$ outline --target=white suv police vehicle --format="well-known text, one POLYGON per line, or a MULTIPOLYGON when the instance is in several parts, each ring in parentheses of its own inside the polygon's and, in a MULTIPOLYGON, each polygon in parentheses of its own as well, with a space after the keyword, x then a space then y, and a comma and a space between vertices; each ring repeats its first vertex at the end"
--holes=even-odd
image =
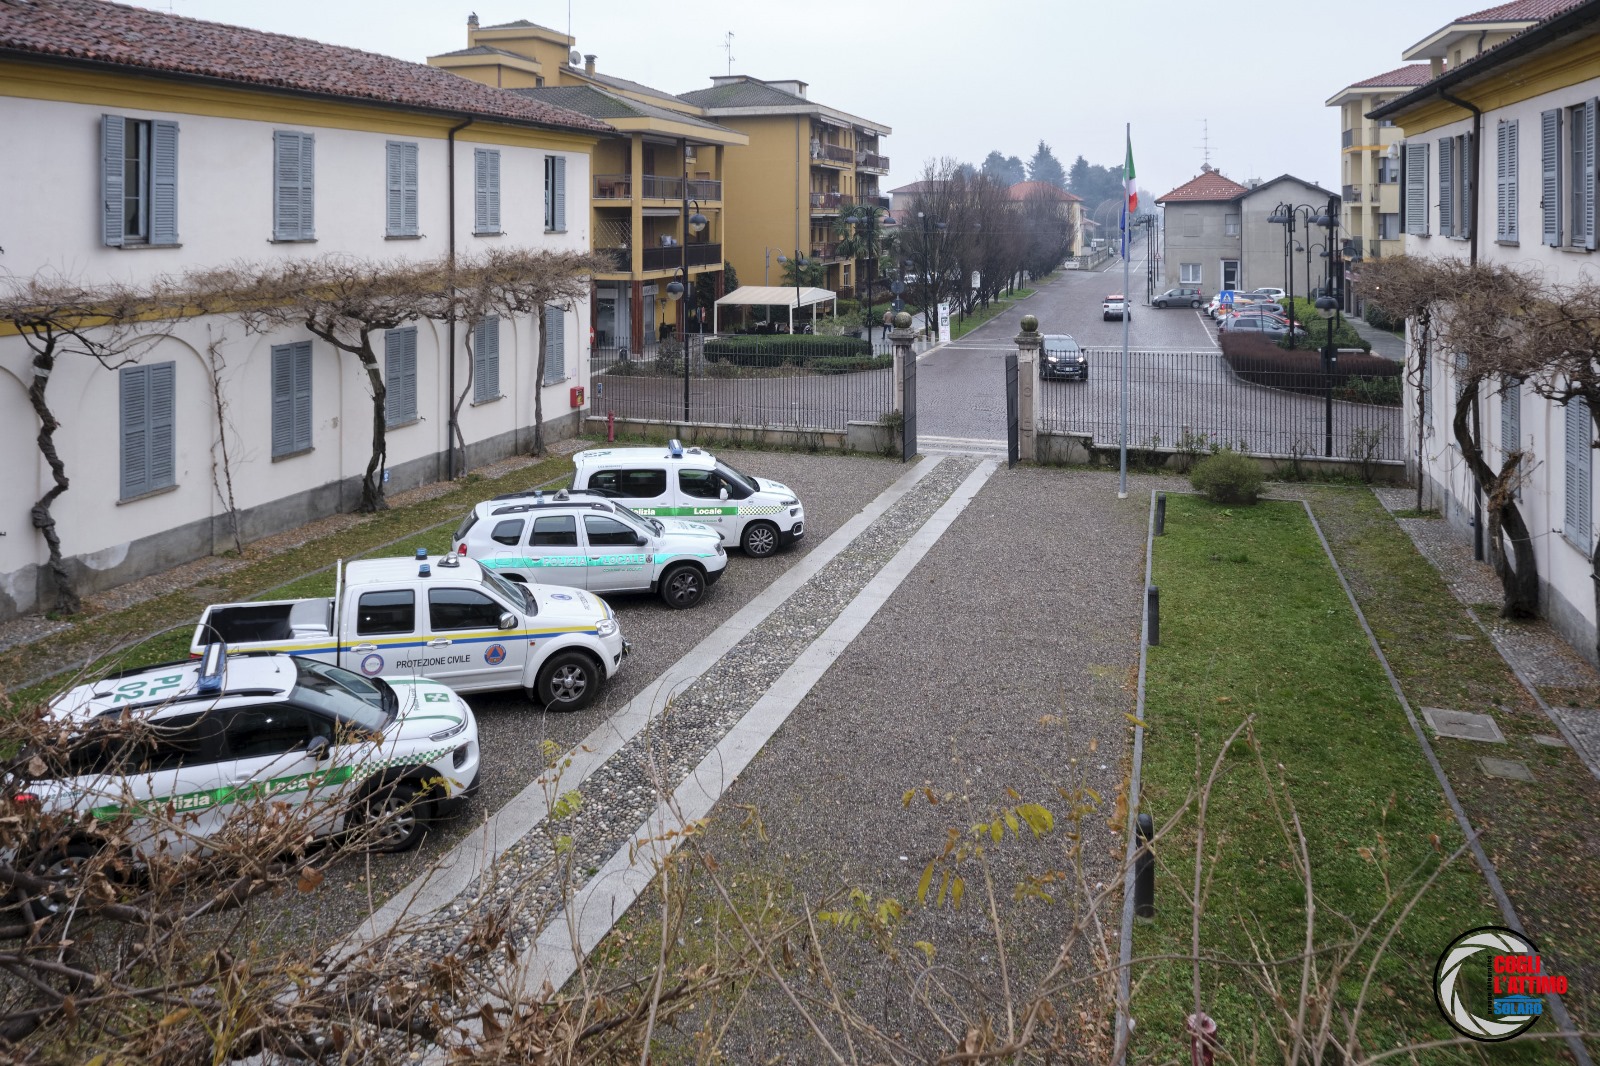
POLYGON ((585 489, 621 501, 640 515, 658 518, 677 517, 705 524, 718 531, 725 545, 741 547, 748 556, 764 557, 804 536, 804 507, 792 490, 778 482, 745 474, 697 447, 685 450, 678 440, 671 440, 665 449, 648 447, 593 449, 576 453, 574 489, 585 489))
POLYGON ((647 518, 596 492, 562 490, 551 495, 537 490, 502 495, 478 504, 456 528, 451 550, 474 559, 484 568, 514 581, 582 588, 595 593, 629 592, 658 593, 667 605, 680 610, 694 606, 723 573, 728 562, 718 532, 705 525, 673 518, 647 518))
POLYGON ((82 819, 81 849, 95 847, 95 824, 120 823, 135 852, 195 850, 257 804, 286 803, 302 809, 307 832, 319 836, 354 828, 382 814, 370 845, 380 850, 403 851, 419 842, 430 819, 454 813, 478 786, 479 752, 476 718, 464 700, 442 684, 412 677, 370 678, 303 656, 273 653, 232 655, 219 643, 208 646, 201 658, 126 671, 73 689, 54 700, 48 713, 73 737, 69 755, 61 765, 47 767, 18 799, 40 803, 43 812, 69 814, 82 819))

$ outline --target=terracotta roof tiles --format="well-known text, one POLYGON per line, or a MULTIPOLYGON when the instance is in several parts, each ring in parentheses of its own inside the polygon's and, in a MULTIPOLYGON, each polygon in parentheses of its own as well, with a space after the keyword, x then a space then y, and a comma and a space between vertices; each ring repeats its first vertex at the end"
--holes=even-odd
POLYGON ((1156 199, 1156 203, 1179 202, 1229 201, 1249 191, 1246 186, 1227 178, 1217 171, 1207 171, 1156 199))
POLYGON ((1018 201, 1041 197, 1052 198, 1062 202, 1081 201, 1081 198, 1048 182, 1040 181, 1023 181, 1009 186, 1007 193, 1009 200, 1018 201))
POLYGON ((1367 79, 1352 83, 1352 88, 1359 87, 1385 88, 1390 87, 1414 87, 1427 83, 1431 77, 1429 64, 1419 63, 1405 65, 1367 79))
POLYGON ((1481 10, 1454 20, 1458 23, 1528 21, 1543 21, 1574 6, 1582 0, 1512 0, 1512 1, 1481 10))

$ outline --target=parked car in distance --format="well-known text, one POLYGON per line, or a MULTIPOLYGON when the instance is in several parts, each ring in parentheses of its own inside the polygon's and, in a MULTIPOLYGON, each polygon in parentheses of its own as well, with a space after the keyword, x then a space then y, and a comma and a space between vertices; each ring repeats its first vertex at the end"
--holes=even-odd
POLYGON ((1193 308, 1200 308, 1205 301, 1202 293, 1198 288, 1190 287, 1180 287, 1170 289, 1156 296, 1152 302, 1155 307, 1161 308, 1186 306, 1193 308))
POLYGON ((1086 355, 1071 335, 1045 335, 1042 340, 1042 357, 1040 365, 1040 375, 1042 379, 1058 379, 1088 381, 1089 369, 1086 355))
POLYGON ((1120 320, 1125 316, 1131 320, 1131 311, 1128 307, 1125 295, 1121 294, 1111 294, 1106 296, 1103 302, 1103 321, 1108 321, 1114 318, 1120 320))
POLYGON ((1252 290, 1244 295, 1251 298, 1265 297, 1274 302, 1279 302, 1288 295, 1285 289, 1272 287, 1261 287, 1252 290))
POLYGON ((1234 333, 1254 332, 1276 336, 1288 334, 1289 330, 1288 324, 1267 315, 1235 316, 1223 324, 1221 332, 1234 333))

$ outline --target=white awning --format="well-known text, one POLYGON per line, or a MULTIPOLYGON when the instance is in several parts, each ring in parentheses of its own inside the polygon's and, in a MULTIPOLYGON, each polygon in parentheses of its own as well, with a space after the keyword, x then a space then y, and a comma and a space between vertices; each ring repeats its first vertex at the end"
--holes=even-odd
POLYGON ((741 306, 767 305, 794 308, 826 303, 836 298, 836 292, 822 288, 802 287, 798 290, 793 286, 742 286, 716 301, 717 305, 741 306))

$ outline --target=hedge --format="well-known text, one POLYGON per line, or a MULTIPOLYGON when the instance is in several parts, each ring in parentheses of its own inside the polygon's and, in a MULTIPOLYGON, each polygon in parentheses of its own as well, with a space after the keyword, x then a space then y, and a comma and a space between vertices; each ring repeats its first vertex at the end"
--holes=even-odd
MULTIPOLYGON (((1320 350, 1326 345, 1328 328, 1327 321, 1321 318, 1312 301, 1295 297, 1288 309, 1303 329, 1295 335, 1293 346, 1282 342, 1280 346, 1297 350, 1320 350)), ((1341 317, 1333 331, 1334 348, 1358 348, 1369 352, 1372 346, 1350 324, 1341 317)))
POLYGON ((799 334, 795 335, 754 335, 722 337, 704 342, 704 355, 708 362, 727 361, 740 366, 787 366, 806 367, 821 359, 870 359, 872 355, 871 341, 861 338, 799 334))
MULTIPOLYGON (((1265 335, 1224 333, 1220 340, 1225 360, 1240 378, 1258 385, 1321 396, 1329 383, 1322 369, 1322 356, 1317 352, 1284 349, 1265 335)), ((1332 382, 1335 398, 1356 402, 1398 405, 1401 397, 1402 364, 1383 357, 1366 354, 1344 353, 1337 356, 1332 382)))

